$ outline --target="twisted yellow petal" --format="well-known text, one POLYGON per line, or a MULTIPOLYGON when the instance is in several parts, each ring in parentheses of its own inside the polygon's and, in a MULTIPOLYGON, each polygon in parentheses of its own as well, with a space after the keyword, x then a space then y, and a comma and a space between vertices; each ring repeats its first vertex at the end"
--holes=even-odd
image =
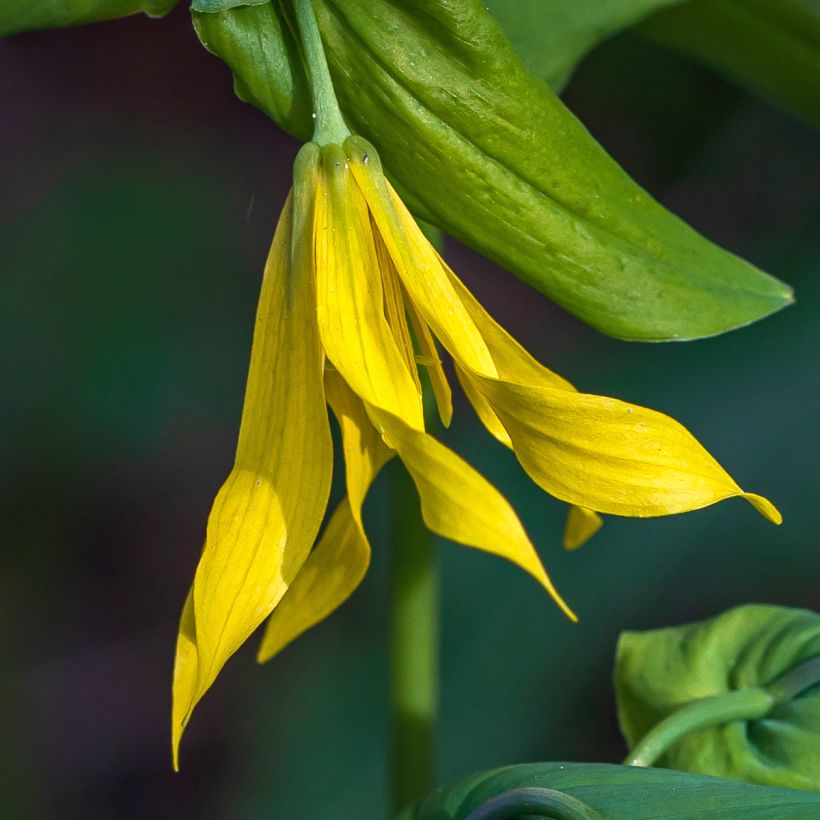
POLYGON ((177 640, 173 674, 172 693, 172 749, 173 767, 175 771, 179 771, 179 746, 182 734, 188 721, 197 681, 198 659, 193 604, 193 586, 190 586, 181 615, 177 640))
POLYGON ((515 384, 469 374, 469 378, 493 408, 510 437, 516 455, 529 476, 547 492, 566 502, 602 512, 637 517, 664 515, 698 509, 733 496, 744 497, 773 522, 780 523, 780 514, 767 500, 743 492, 719 464, 682 425, 664 414, 614 399, 539 386, 515 384))
POLYGON ((743 496, 771 521, 780 522, 780 514, 766 499, 744 492, 684 427, 665 415, 604 397, 577 393, 571 384, 536 361, 491 318, 436 253, 374 163, 364 163, 362 141, 347 140, 346 147, 352 170, 411 300, 456 361, 458 376, 482 421, 496 438, 512 447, 528 474, 546 491, 581 508, 630 516, 653 516, 693 510, 732 496, 743 496))
POLYGON ((389 410, 417 429, 423 429, 423 413, 421 397, 384 314, 384 294, 367 206, 346 168, 346 158, 338 146, 329 146, 323 150, 323 175, 322 190, 318 198, 315 245, 317 316, 323 346, 328 358, 355 392, 363 399, 389 410))
POLYGON ((332 449, 323 388, 323 357, 314 313, 312 235, 313 197, 317 175, 315 146, 305 146, 297 162, 296 176, 309 181, 295 188, 294 200, 289 200, 278 225, 263 279, 235 466, 217 496, 208 521, 206 541, 194 580, 192 597, 183 614, 175 675, 172 740, 175 760, 181 735, 194 707, 228 659, 276 606, 306 559, 321 524, 327 502, 332 468, 332 449))
POLYGON ((471 466, 430 435, 412 428, 394 415, 369 405, 368 412, 373 420, 385 432, 414 481, 420 497, 423 520, 429 529, 453 541, 491 553, 514 563, 538 580, 569 618, 578 620, 558 592, 545 570, 517 515, 504 497, 471 466))
POLYGON ((337 373, 328 372, 325 376, 326 395, 341 427, 348 495, 337 507, 320 539, 284 596, 269 618, 257 658, 261 662, 269 660, 302 633, 326 618, 346 600, 358 586, 367 571, 370 559, 370 546, 363 527, 361 509, 368 489, 383 465, 393 456, 393 452, 386 447, 373 427, 360 401, 350 390, 337 373))
POLYGON ((345 141, 350 171, 357 183, 409 297, 427 323, 452 356, 483 373, 495 375, 495 366, 485 342, 452 284, 443 270, 436 252, 384 178, 377 158, 364 140, 354 137, 345 141))

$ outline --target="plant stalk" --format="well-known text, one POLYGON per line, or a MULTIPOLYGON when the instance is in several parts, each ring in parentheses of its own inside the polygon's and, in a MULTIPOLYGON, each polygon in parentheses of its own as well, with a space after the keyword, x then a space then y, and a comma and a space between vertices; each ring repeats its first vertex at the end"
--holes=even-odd
POLYGON ((327 61, 314 11, 310 0, 293 0, 297 26, 303 51, 304 61, 313 103, 314 131, 312 141, 322 146, 335 143, 341 144, 350 133, 343 119, 332 82, 327 61))
POLYGON ((678 741, 690 733, 708 727, 739 720, 756 720, 765 716, 771 709, 774 703, 772 695, 763 688, 753 687, 698 700, 679 709, 654 726, 634 748, 624 762, 625 765, 642 766, 651 766, 678 741))
MULTIPOLYGON (((418 494, 408 471, 400 463, 395 466, 392 476, 389 648, 390 702, 390 743, 391 801, 394 812, 429 793, 435 785, 436 740, 439 688, 439 568, 435 547, 435 537, 422 522, 418 494)), ((434 422, 435 413, 424 372, 421 380, 425 388, 425 419, 428 429, 434 422)), ((443 242, 442 233, 433 226, 418 222, 428 238, 441 252, 443 242)))
POLYGON ((432 790, 435 780, 435 734, 438 705, 438 605, 439 581, 434 539, 421 520, 418 497, 411 478, 402 464, 397 464, 392 476, 391 554, 390 563, 390 634, 389 639, 390 677, 391 801, 395 812, 432 790))

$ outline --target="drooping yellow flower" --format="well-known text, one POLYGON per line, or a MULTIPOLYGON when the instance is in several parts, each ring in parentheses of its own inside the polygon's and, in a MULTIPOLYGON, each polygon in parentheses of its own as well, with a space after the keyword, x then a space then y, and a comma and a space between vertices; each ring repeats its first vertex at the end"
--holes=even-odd
POLYGON ((535 360, 491 318, 437 254, 385 178, 375 150, 362 138, 350 137, 341 145, 305 145, 296 160, 294 189, 278 225, 263 280, 235 466, 217 496, 208 522, 205 546, 182 614, 174 673, 172 742, 176 762, 179 740, 192 711, 228 659, 262 622, 268 619, 258 658, 265 661, 340 605, 362 580, 371 550, 362 524, 362 503, 382 464, 397 454, 416 483, 426 526, 443 537, 505 557, 536 577, 569 617, 575 618, 554 587, 515 512, 501 494, 464 461, 425 431, 419 365, 427 369, 442 422, 449 425, 453 407, 436 341, 450 354, 463 389, 488 431, 513 450, 524 469, 544 490, 571 505, 564 543, 574 549, 599 528, 601 513, 643 517, 691 511, 732 496, 742 496, 777 524, 781 515, 764 497, 745 493, 682 425, 660 413, 613 399, 581 393, 535 360), (326 404, 341 426, 347 493, 316 543, 327 505, 332 469, 332 448, 326 404))

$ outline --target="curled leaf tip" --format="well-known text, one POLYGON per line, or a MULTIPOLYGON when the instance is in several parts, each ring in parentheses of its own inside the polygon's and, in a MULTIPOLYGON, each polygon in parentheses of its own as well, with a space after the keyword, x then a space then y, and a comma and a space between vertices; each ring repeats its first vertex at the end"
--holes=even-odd
POLYGON ((779 511, 769 500, 762 496, 751 493, 743 493, 743 497, 762 515, 767 519, 776 525, 780 525, 783 519, 782 515, 779 511))

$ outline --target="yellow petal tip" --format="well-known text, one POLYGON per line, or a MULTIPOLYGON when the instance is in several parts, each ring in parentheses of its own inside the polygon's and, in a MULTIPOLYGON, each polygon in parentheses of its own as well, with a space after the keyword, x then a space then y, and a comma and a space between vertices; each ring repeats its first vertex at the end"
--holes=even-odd
POLYGON ((563 538, 563 547, 567 550, 576 550, 585 544, 602 526, 603 520, 599 514, 595 511, 572 505, 568 511, 563 538))
POLYGON ((261 645, 256 654, 255 659, 257 664, 261 665, 267 663, 276 653, 268 650, 261 645))
POLYGON ((574 623, 578 623, 579 618, 566 602, 549 579, 544 573, 544 577, 539 579, 544 587, 567 618, 574 623))
POLYGON ((174 773, 179 773, 180 769, 179 762, 179 744, 180 738, 175 731, 172 741, 172 765, 174 773))
POLYGON ((743 493, 743 497, 762 515, 767 519, 776 525, 780 525, 783 519, 781 514, 777 508, 766 498, 756 494, 748 493, 743 493))

